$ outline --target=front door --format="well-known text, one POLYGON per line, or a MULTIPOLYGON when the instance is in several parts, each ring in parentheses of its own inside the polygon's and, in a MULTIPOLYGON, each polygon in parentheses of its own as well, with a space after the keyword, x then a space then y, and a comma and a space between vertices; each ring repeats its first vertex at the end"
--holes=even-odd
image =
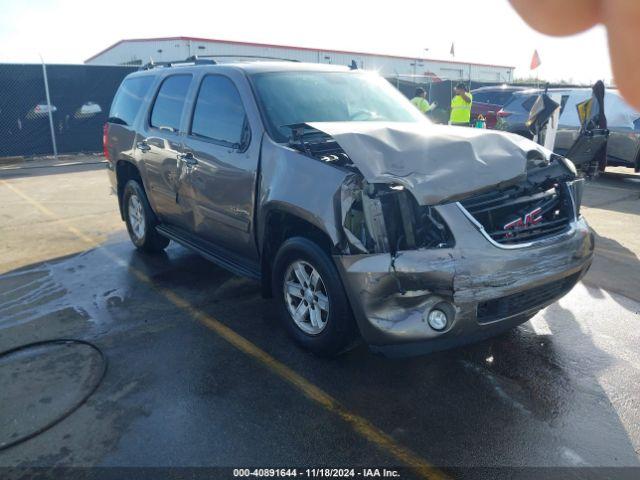
POLYGON ((252 229, 259 150, 259 139, 252 139, 246 113, 239 92, 231 79, 223 75, 211 74, 203 77, 194 106, 191 124, 184 138, 181 163, 186 172, 182 180, 186 197, 183 202, 184 216, 191 216, 192 228, 197 236, 233 252, 249 258, 257 258, 252 229))

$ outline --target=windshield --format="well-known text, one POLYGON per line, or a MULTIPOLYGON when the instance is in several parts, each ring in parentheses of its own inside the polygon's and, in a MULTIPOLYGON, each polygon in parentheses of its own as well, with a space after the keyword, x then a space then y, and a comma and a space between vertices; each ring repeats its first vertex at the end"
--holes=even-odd
POLYGON ((286 142, 292 131, 284 125, 309 122, 358 121, 429 122, 404 96, 383 78, 375 74, 359 72, 273 72, 253 75, 253 79, 256 92, 270 134, 277 142, 286 142))

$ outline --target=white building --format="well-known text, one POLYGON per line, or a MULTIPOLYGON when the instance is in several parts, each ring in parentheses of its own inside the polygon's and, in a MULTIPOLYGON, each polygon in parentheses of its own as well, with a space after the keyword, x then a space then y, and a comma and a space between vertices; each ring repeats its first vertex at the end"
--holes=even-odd
POLYGON ((359 68, 379 71, 384 77, 397 77, 408 80, 415 76, 424 81, 426 76, 433 79, 509 83, 513 80, 514 67, 497 65, 436 60, 420 58, 347 51, 327 50, 310 48, 188 37, 166 37, 162 38, 132 39, 122 40, 86 60, 85 64, 104 65, 138 65, 145 64, 152 60, 157 62, 183 60, 194 55, 256 56, 283 58, 305 62, 349 65, 355 60, 359 68))

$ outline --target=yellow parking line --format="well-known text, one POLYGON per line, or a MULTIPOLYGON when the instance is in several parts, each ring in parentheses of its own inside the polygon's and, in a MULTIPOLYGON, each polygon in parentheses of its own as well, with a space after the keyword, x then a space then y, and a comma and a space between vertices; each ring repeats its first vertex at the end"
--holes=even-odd
POLYGON ((43 205, 39 202, 24 193, 16 187, 4 180, 0 180, 1 184, 7 187, 30 204, 31 205, 38 210, 54 220, 64 224, 68 231, 77 236, 78 238, 92 246, 99 246, 96 240, 86 235, 78 229, 70 224, 65 220, 43 205))
MULTIPOLYGON (((350 411, 336 399, 314 384, 233 330, 202 310, 192 307, 188 301, 168 289, 156 286, 148 276, 141 271, 130 266, 128 267, 136 277, 149 285, 177 307, 187 312, 196 320, 214 332, 243 353, 252 358, 270 371, 296 388, 308 398, 325 409, 335 414, 352 427, 356 432, 381 449, 411 468, 423 478, 434 479, 449 479, 447 475, 413 452, 400 444, 365 418, 350 411)), ((26 201, 35 208, 49 217, 61 222, 72 233, 92 247, 100 247, 98 241, 86 235, 42 204, 6 181, 0 179, 0 182, 26 201)), ((123 259, 102 248, 99 250, 120 265, 128 266, 123 259)))

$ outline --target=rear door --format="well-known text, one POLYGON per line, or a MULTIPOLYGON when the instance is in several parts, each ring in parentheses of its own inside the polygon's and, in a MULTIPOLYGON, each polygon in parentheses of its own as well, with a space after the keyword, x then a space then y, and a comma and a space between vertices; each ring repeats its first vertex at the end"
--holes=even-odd
POLYGON ((192 74, 171 74, 162 80, 136 140, 135 149, 137 158, 143 162, 146 171, 148 195, 154 210, 162 222, 185 227, 189 221, 184 216, 179 204, 180 188, 180 176, 178 155, 180 154, 181 141, 180 128, 185 109, 185 102, 192 80, 192 74))
POLYGON ((253 138, 246 109, 236 84, 230 77, 218 73, 203 75, 198 88, 188 130, 184 138, 182 162, 186 171, 183 182, 187 198, 183 204, 186 216, 191 216, 192 228, 198 237, 248 258, 257 258, 256 248, 252 233, 252 221, 254 213, 256 180, 260 145, 259 138, 253 138))

